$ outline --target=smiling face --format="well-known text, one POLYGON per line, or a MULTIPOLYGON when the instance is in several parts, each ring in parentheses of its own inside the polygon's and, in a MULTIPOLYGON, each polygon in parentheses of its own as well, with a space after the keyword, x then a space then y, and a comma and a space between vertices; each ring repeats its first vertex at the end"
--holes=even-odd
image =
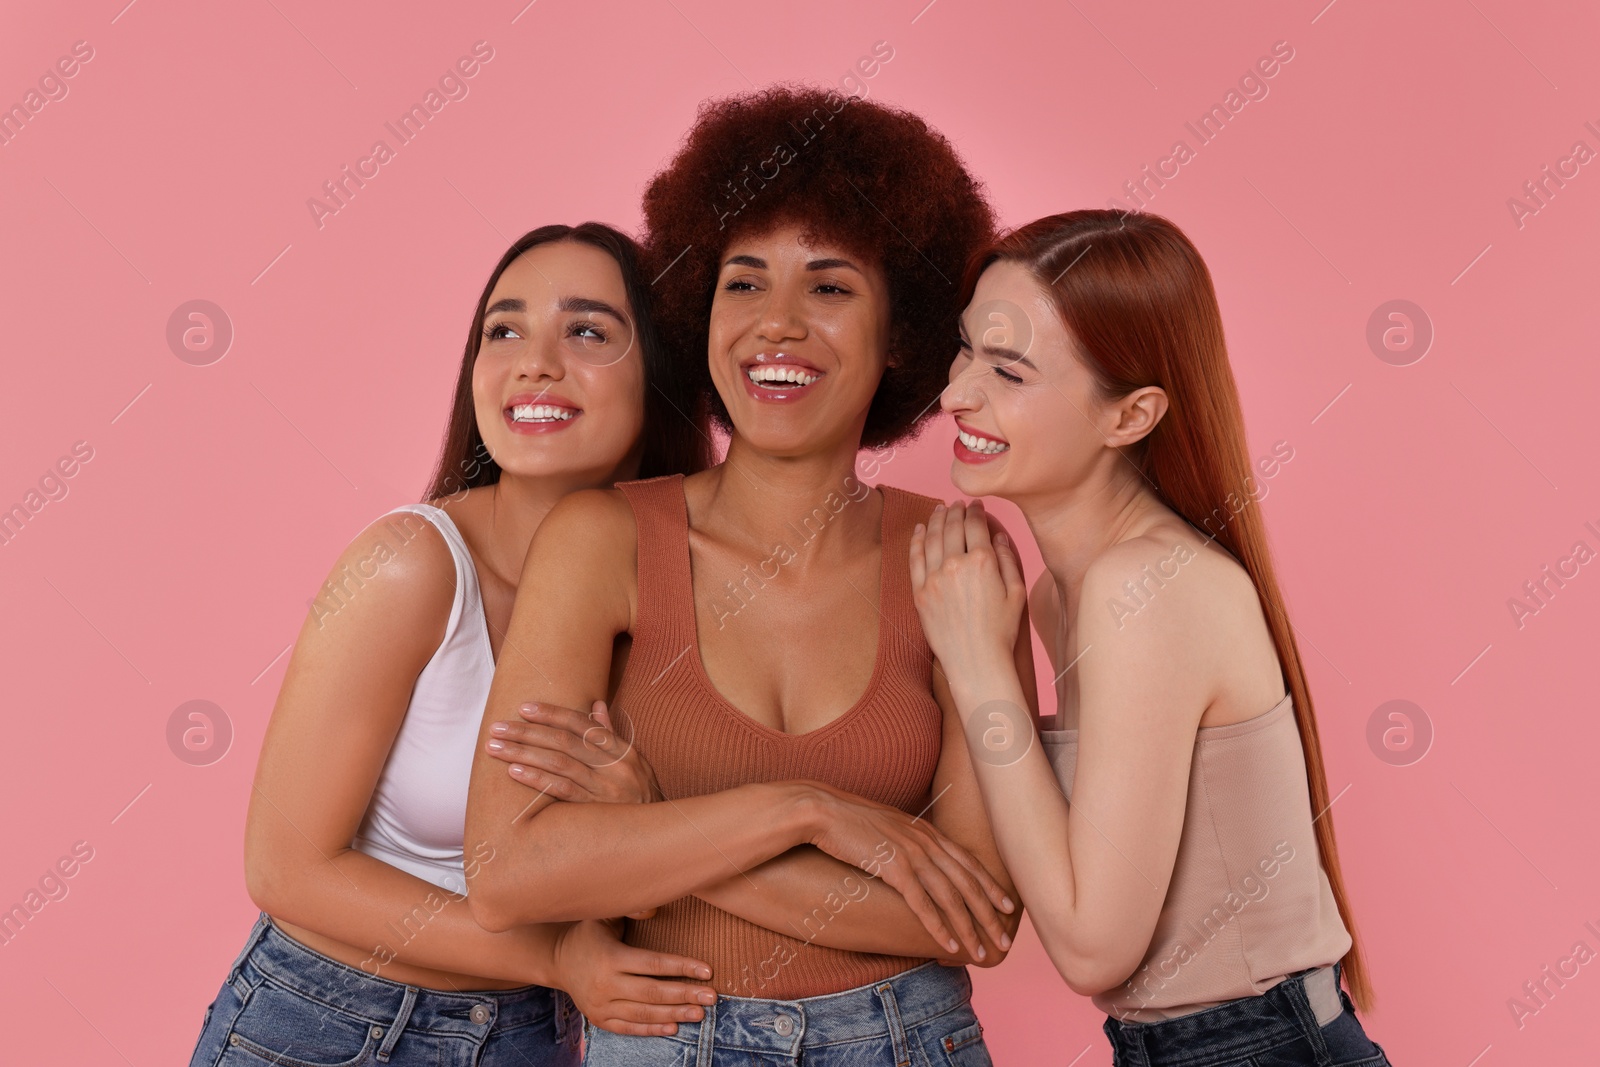
POLYGON ((557 241, 529 248, 502 272, 487 301, 480 349, 473 368, 473 398, 478 427, 489 453, 505 473, 537 477, 560 476, 596 484, 631 475, 644 422, 644 370, 622 274, 615 260, 599 248, 573 241, 557 241))
POLYGON ((710 315, 708 354, 710 374, 738 435, 763 453, 797 457, 841 447, 858 448, 868 410, 887 364, 891 314, 887 282, 880 265, 827 243, 802 244, 800 225, 782 225, 769 231, 737 237, 725 247, 710 315))
POLYGON ((1149 386, 1112 401, 1102 397, 1087 363, 1077 354, 1077 342, 1061 317, 1050 293, 1024 265, 1001 259, 984 270, 961 320, 961 341, 940 406, 955 419, 957 430, 951 476, 956 488, 967 495, 993 495, 1009 499, 1053 493, 1079 485, 1116 449, 1133 444, 1148 433, 1165 409, 1165 394, 1149 386))

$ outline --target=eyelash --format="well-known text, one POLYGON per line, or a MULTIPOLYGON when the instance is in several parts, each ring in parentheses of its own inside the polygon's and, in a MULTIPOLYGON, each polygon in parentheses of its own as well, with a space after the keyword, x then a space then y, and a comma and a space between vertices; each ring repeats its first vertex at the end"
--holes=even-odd
MULTIPOLYGON (((996 366, 990 367, 1001 378, 1011 384, 1019 384, 1023 382, 1023 378, 996 366)), ((958 338, 958 350, 967 358, 972 358, 971 348, 965 338, 958 338)))
MULTIPOLYGON (((584 321, 571 324, 569 328, 569 333, 583 330, 591 331, 597 335, 597 339, 603 342, 608 340, 605 330, 596 323, 584 321)), ((501 339, 498 332, 503 329, 511 329, 507 323, 497 323, 484 328, 483 333, 484 338, 488 340, 494 340, 501 339)))
MULTIPOLYGON (((749 291, 754 289, 753 284, 739 279, 732 279, 723 286, 724 291, 749 291)), ((818 283, 817 289, 828 289, 834 291, 824 295, 850 295, 851 291, 845 287, 830 283, 818 283)))

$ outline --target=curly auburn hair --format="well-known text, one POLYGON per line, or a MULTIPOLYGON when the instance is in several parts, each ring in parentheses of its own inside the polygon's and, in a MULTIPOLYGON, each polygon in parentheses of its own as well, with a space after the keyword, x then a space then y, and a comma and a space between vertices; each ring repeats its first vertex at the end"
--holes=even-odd
POLYGON ((828 241, 881 266, 889 283, 891 328, 888 365, 868 412, 861 446, 877 448, 910 436, 935 409, 957 343, 962 271, 969 257, 995 237, 995 219, 982 185, 966 169, 947 140, 913 113, 832 90, 781 85, 704 102, 679 152, 650 182, 643 197, 647 277, 651 277, 656 321, 672 358, 684 361, 686 375, 719 425, 731 431, 729 416, 710 378, 707 352, 710 311, 722 253, 732 237, 789 223, 802 225, 805 241, 828 241))

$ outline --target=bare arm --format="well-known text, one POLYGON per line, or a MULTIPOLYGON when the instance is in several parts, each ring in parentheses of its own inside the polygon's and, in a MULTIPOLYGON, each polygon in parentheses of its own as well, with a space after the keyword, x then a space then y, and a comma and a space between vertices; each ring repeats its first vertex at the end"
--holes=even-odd
MULTIPOLYGON (((979 890, 993 907, 982 909, 975 924, 970 919, 957 930, 964 944, 978 943, 978 951, 953 951, 950 944, 937 941, 899 893, 875 879, 867 880, 850 867, 813 849, 795 849, 749 873, 747 878, 731 878, 697 893, 704 900, 759 925, 834 948, 917 957, 935 957, 985 966, 997 965, 1009 951, 1022 911, 991 830, 957 707, 939 663, 934 664, 934 693, 944 713, 941 753, 928 807, 922 817, 968 853, 981 867, 979 890)), ((1031 681, 1033 677, 1031 642, 1023 629, 1014 649, 1015 669, 1031 681)), ((1037 718, 1037 694, 1030 683, 1026 705, 1037 718)))
MULTIPOLYGON (((1211 647, 1204 642, 1207 616, 1203 582, 1175 582, 1133 623, 1119 628, 1102 607, 1145 562, 1149 547, 1130 542, 1115 547, 1091 567, 1081 589, 1080 643, 1094 654, 1079 665, 1079 741, 1072 804, 1067 803, 1042 748, 1034 744, 1012 764, 978 763, 979 788, 996 818, 996 837, 1052 962, 1075 991, 1090 995, 1110 989, 1131 974, 1149 946, 1173 870, 1183 819, 1195 731, 1209 698, 1211 647)), ((957 704, 967 715, 993 701, 1016 701, 1021 695, 1014 667, 1001 653, 1002 635, 1027 597, 1013 550, 990 544, 980 512, 952 510, 946 522, 931 522, 924 542, 913 545, 913 580, 930 638, 944 650, 957 704)))
MULTIPOLYGON (((552 511, 536 537, 525 565, 524 588, 541 590, 517 602, 485 714, 468 807, 467 840, 487 844, 501 860, 486 870, 471 898, 475 917, 488 928, 637 912, 727 883, 735 894, 768 883, 783 894, 778 903, 759 891, 729 903, 784 930, 827 893, 825 885, 872 861, 880 841, 891 846, 877 871, 903 900, 896 920, 905 925, 905 908, 931 932, 936 946, 961 938, 975 955, 980 948, 968 910, 993 912, 985 890, 997 900, 1004 894, 978 865, 929 823, 811 782, 759 783, 709 795, 650 803, 583 803, 585 790, 563 787, 556 779, 579 773, 589 732, 581 720, 569 730, 535 729, 550 747, 546 776, 521 780, 544 791, 533 795, 502 770, 490 745, 497 720, 516 727, 520 707, 531 700, 569 718, 604 694, 614 639, 631 625, 636 584, 636 530, 630 508, 618 492, 575 493, 552 511), (843 863, 803 854, 757 873, 755 869, 795 847, 811 843, 843 863), (538 578, 553 573, 565 577, 555 584, 538 578)), ((866 913, 896 905, 881 892, 866 913)), ((897 942, 905 950, 931 943, 925 937, 897 942)))
POLYGON ((581 709, 606 696, 614 638, 631 629, 636 571, 636 531, 629 505, 619 492, 594 490, 572 494, 551 511, 537 533, 525 561, 522 589, 539 591, 517 599, 487 704, 472 773, 466 824, 467 842, 487 844, 498 858, 484 869, 469 899, 474 917, 488 930, 505 930, 520 924, 631 914, 670 902, 806 842, 813 835, 810 791, 788 783, 756 784, 701 797, 654 804, 570 803, 548 794, 532 796, 510 778, 487 750, 492 722, 517 718, 516 708, 527 700, 581 709))
MULTIPOLYGON (((406 710, 414 681, 442 638, 454 591, 453 561, 443 540, 431 526, 407 542, 397 538, 391 525, 380 520, 358 535, 335 565, 329 581, 337 583, 353 572, 364 579, 358 588, 345 587, 336 612, 320 599, 302 627, 262 748, 249 809, 245 847, 247 887, 255 903, 270 915, 352 946, 373 949, 366 970, 375 974, 392 960, 449 973, 549 984, 554 948, 562 928, 524 926, 492 934, 475 923, 463 899, 350 847, 406 710), (419 935, 400 942, 391 925, 425 916, 419 935)), ((475 854, 493 866, 492 853, 475 854)))

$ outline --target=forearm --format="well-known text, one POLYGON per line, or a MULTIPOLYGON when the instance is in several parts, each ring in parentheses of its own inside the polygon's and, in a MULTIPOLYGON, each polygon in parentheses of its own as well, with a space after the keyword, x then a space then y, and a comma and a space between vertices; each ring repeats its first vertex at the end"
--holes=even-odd
MULTIPOLYGON (((1070 848, 1069 805, 1036 733, 1020 758, 1012 762, 974 757, 972 764, 993 833, 995 845, 1045 947, 1057 965, 1079 958, 1087 948, 1081 935, 1093 928, 1080 919, 1080 896, 1070 848)), ((990 665, 945 667, 951 692, 964 725, 985 705, 1000 703, 1019 709, 1031 732, 1033 728, 1024 692, 1011 662, 999 660, 990 665)), ((983 727, 965 730, 966 736, 983 735, 983 727)))
MULTIPOLYGON (((472 892, 473 915, 491 930, 532 922, 554 922, 624 915, 664 904, 751 869, 812 838, 815 819, 810 791, 800 783, 760 783, 702 796, 646 804, 552 803, 530 819, 468 819, 469 841, 484 840, 494 849, 495 862, 484 867, 472 892)), ((513 790, 525 794, 525 788, 508 782, 513 790)))
POLYGON ((565 924, 524 925, 501 932, 488 932, 475 921, 465 899, 352 848, 326 856, 307 848, 304 855, 273 855, 259 865, 271 872, 250 877, 251 894, 263 912, 371 954, 359 966, 368 973, 377 976, 395 962, 450 973, 543 985, 557 984, 554 950, 565 924))
MULTIPOLYGON (((897 891, 862 870, 807 846, 793 849, 746 872, 706 886, 694 895, 720 909, 769 929, 829 948, 923 958, 944 958, 976 963, 963 952, 953 953, 939 945, 897 891)), ((998 949, 985 938, 986 959, 995 959, 998 949)))

